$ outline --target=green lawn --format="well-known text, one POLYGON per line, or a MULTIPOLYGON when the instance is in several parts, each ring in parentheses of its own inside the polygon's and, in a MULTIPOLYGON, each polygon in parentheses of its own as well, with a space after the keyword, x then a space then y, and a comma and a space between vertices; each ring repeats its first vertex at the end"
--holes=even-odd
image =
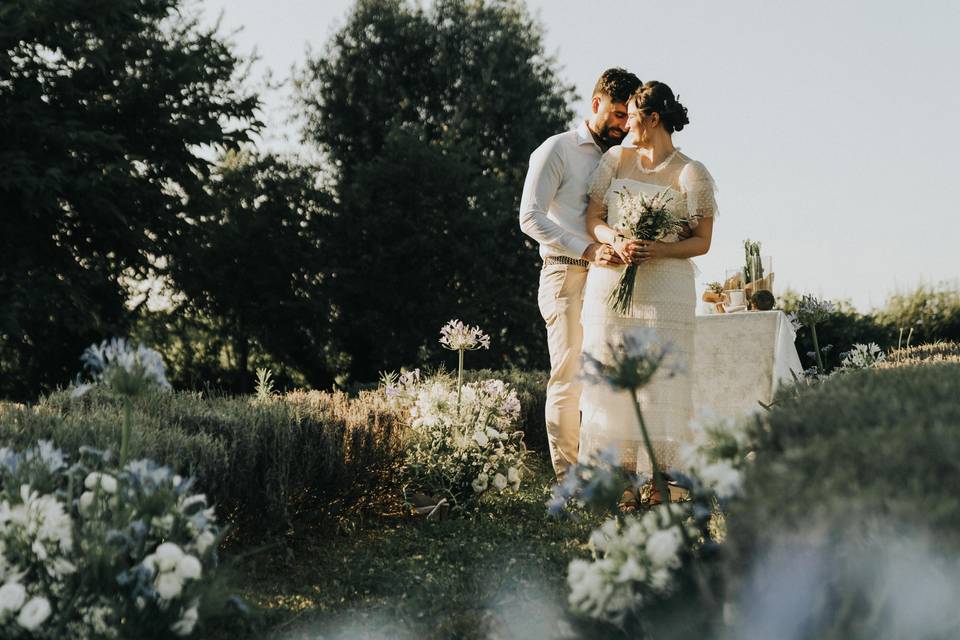
POLYGON ((532 452, 528 463, 532 471, 519 495, 489 498, 477 512, 441 521, 429 521, 404 515, 398 499, 400 488, 386 473, 379 480, 380 496, 371 499, 369 495, 349 504, 334 505, 327 514, 301 514, 293 531, 271 548, 238 561, 239 587, 246 600, 264 610, 255 637, 285 638, 347 638, 366 637, 435 638, 543 637, 563 635, 566 591, 566 565, 572 557, 586 553, 582 545, 598 518, 587 515, 580 523, 551 520, 544 506, 554 476, 545 455, 532 452))

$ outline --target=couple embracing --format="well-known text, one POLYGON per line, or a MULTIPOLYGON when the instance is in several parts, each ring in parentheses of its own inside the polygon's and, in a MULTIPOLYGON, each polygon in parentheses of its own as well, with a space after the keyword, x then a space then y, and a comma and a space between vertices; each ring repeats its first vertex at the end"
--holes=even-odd
MULTIPOLYGON (((559 479, 578 461, 615 446, 624 466, 635 472, 652 473, 634 408, 627 393, 580 381, 581 353, 609 358, 608 344, 621 333, 637 326, 655 328, 657 339, 670 343, 678 366, 692 364, 695 303, 694 267, 689 258, 708 252, 716 209, 714 181, 704 166, 682 153, 673 143, 673 135, 689 123, 686 110, 666 84, 655 81, 643 83, 633 74, 615 67, 604 72, 593 90, 591 115, 575 129, 549 138, 531 154, 519 215, 521 230, 539 243, 543 264, 538 295, 539 307, 546 326, 551 365, 546 398, 546 424, 552 464, 559 479), (653 196, 662 193, 672 214, 686 221, 683 228, 656 241, 636 240, 617 233, 622 194, 653 196), (630 308, 616 310, 608 301, 627 265, 637 265, 630 308)), ((690 375, 658 376, 640 392, 640 402, 659 465, 665 469, 677 465, 680 446, 690 439, 689 424, 694 410, 690 375)))

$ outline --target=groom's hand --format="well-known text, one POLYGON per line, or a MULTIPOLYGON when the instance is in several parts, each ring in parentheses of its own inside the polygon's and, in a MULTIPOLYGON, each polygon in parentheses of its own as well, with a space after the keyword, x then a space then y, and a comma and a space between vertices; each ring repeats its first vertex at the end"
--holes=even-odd
POLYGON ((611 245, 596 242, 589 245, 584 252, 582 257, 594 265, 601 266, 611 266, 623 264, 623 262, 611 245))

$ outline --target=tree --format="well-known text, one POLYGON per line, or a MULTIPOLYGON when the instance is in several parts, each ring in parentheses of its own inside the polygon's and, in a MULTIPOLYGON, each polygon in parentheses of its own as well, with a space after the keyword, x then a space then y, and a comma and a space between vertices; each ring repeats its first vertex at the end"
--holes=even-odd
POLYGON ((214 376, 221 385, 236 391, 249 391, 253 377, 251 357, 257 356, 263 364, 292 370, 288 377, 301 379, 315 386, 329 386, 333 381, 338 362, 329 333, 331 309, 326 297, 325 229, 328 195, 317 185, 316 170, 275 156, 228 152, 217 166, 204 190, 205 212, 195 220, 171 262, 170 273, 175 289, 183 294, 176 311, 194 319, 207 318, 206 331, 218 335, 222 343, 229 343, 234 369, 232 377, 214 376))
POLYGON ((517 214, 529 153, 547 137, 564 129, 573 117, 568 105, 573 90, 560 82, 554 61, 544 55, 541 31, 519 1, 439 0, 426 12, 400 0, 359 0, 343 28, 335 34, 324 53, 310 60, 298 79, 298 98, 307 118, 303 136, 318 147, 330 164, 336 201, 329 240, 331 295, 338 312, 333 324, 342 350, 351 356, 350 374, 370 381, 379 372, 441 355, 437 339, 440 326, 453 316, 482 325, 494 338, 491 353, 477 356, 476 365, 545 366, 546 346, 536 301, 539 260, 533 245, 518 231, 517 214))
POLYGON ((199 189, 210 169, 199 150, 203 147, 233 147, 248 139, 249 132, 259 126, 253 117, 258 98, 243 91, 241 61, 213 28, 200 27, 197 15, 178 0, 102 0, 92 5, 84 0, 6 0, 0 10, 0 239, 0 396, 27 398, 67 380, 79 368, 78 355, 87 344, 110 334, 124 333, 131 319, 124 282, 159 275, 163 262, 189 230, 189 221, 198 215, 186 195, 199 189))

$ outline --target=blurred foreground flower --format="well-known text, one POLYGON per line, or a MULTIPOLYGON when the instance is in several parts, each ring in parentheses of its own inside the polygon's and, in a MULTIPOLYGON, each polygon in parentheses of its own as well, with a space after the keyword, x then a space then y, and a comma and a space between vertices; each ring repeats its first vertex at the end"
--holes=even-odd
POLYGON ((126 464, 132 427, 132 400, 152 390, 168 390, 172 388, 166 378, 163 360, 158 352, 140 344, 135 349, 123 338, 114 338, 99 345, 90 345, 80 358, 91 374, 93 382, 79 385, 73 390, 72 397, 77 398, 83 395, 95 386, 101 385, 124 399, 124 421, 121 429, 120 460, 121 466, 126 464))

